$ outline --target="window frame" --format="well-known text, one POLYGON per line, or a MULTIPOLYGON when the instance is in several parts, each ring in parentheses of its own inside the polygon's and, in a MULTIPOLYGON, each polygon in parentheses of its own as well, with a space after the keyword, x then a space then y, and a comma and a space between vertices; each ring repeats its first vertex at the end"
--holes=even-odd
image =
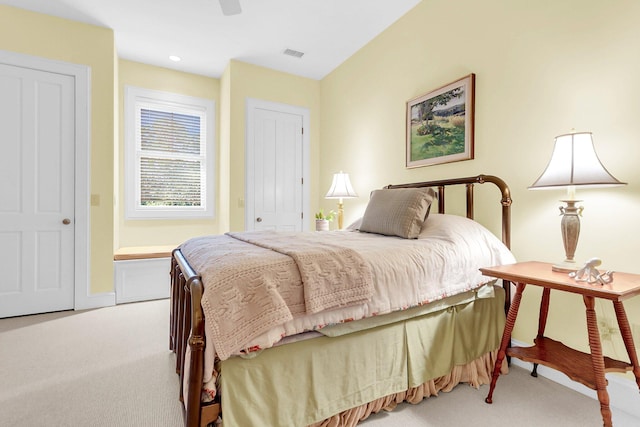
POLYGON ((125 169, 124 183, 125 193, 125 219, 129 220, 162 219, 213 219, 215 215, 215 172, 214 168, 215 150, 215 104, 213 100, 131 86, 125 86, 125 157, 124 161, 125 169), (143 206, 140 202, 141 196, 140 175, 141 167, 139 154, 140 150, 140 108, 152 109, 201 116, 201 146, 204 166, 201 190, 202 206, 143 206))

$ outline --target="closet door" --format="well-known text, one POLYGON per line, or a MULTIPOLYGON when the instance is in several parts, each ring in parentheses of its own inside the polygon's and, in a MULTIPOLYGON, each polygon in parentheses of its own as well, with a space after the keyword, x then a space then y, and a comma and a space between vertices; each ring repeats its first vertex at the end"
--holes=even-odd
POLYGON ((75 108, 74 77, 66 75, 5 64, 0 64, 0 149, 0 261, 0 317, 4 317, 70 309, 74 308, 74 202, 75 108))

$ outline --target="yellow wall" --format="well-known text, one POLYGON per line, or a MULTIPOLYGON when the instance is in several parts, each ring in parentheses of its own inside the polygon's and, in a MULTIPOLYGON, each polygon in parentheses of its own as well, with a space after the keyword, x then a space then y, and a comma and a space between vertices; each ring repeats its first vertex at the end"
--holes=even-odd
MULTIPOLYGON (((640 101, 640 57, 636 55, 640 31, 636 18, 640 15, 640 3, 629 0, 603 1, 595 0, 545 1, 513 0, 463 1, 431 0, 422 2, 392 26, 321 81, 321 120, 320 184, 327 188, 332 174, 340 168, 349 174, 360 199, 345 201, 346 224, 363 213, 369 191, 390 183, 410 182, 487 173, 502 177, 510 185, 514 199, 512 249, 519 260, 561 261, 564 257, 558 214, 559 200, 566 196, 560 191, 530 191, 526 190, 542 172, 551 155, 555 136, 574 129, 593 132, 598 156, 614 176, 630 184, 622 188, 577 191, 585 207, 577 259, 600 256, 608 268, 640 273, 637 258, 640 253, 640 225, 636 217, 640 212, 640 193, 636 159, 640 158, 640 101), (405 115, 406 101, 471 73, 476 73, 475 160, 413 169, 405 169, 405 115)), ((553 292, 548 327, 549 334, 577 347, 588 348, 582 299, 553 292)), ((538 290, 527 289, 513 338, 530 343, 537 327, 538 290)), ((640 297, 625 303, 632 323, 640 324, 640 297)), ((625 358, 625 350, 621 343, 604 342, 605 352, 625 358)), ((609 304, 598 303, 597 311, 615 319, 609 304)), ((483 206, 478 215, 488 217, 492 214, 483 206)), ((330 201, 320 201, 325 208, 333 207, 330 201)))
POLYGON ((113 166, 115 63, 114 35, 112 30, 30 12, 6 6, 0 5, 0 49, 56 60, 91 66, 91 114, 90 145, 91 161, 90 168, 91 194, 99 196, 101 201, 99 206, 92 206, 90 213, 90 237, 91 247, 90 280, 92 293, 112 292, 113 288, 113 206, 111 201, 113 197, 113 166))
POLYGON ((219 200, 219 179, 215 176, 216 188, 216 212, 215 219, 187 220, 125 220, 124 209, 124 111, 125 107, 124 94, 124 86, 133 86, 214 100, 216 113, 215 124, 216 167, 218 167, 219 152, 218 147, 220 91, 220 83, 218 79, 191 74, 125 60, 119 60, 119 116, 120 120, 117 164, 120 172, 116 172, 118 193, 116 199, 116 220, 115 247, 145 246, 154 245, 176 245, 193 236, 204 234, 215 234, 220 232, 219 219, 222 215, 219 200))
POLYGON ((312 211, 316 208, 319 195, 317 174, 319 166, 320 114, 320 82, 306 78, 296 76, 237 61, 231 61, 225 73, 228 86, 230 126, 229 130, 230 186, 229 200, 230 230, 244 230, 244 210, 241 206, 244 200, 245 174, 244 162, 245 158, 245 106, 247 98, 251 98, 303 107, 308 109, 310 113, 310 131, 310 143, 311 147, 310 160, 310 175, 311 181, 310 194, 312 211))

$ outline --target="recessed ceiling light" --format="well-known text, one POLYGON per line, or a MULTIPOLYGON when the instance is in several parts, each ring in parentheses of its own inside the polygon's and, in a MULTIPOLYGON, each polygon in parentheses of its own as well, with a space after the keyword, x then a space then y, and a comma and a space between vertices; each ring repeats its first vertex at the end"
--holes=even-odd
POLYGON ((171 55, 170 57, 169 55, 169 59, 175 62, 177 62, 181 61, 181 58, 180 57, 175 55, 171 55))

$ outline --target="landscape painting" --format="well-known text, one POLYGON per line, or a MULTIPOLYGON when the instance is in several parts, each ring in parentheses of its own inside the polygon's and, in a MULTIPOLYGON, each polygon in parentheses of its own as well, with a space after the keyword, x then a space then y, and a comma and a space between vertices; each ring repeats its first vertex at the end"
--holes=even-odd
POLYGON ((407 102, 407 120, 406 167, 410 168, 473 159, 473 151, 475 75, 471 74, 463 78, 407 102))

